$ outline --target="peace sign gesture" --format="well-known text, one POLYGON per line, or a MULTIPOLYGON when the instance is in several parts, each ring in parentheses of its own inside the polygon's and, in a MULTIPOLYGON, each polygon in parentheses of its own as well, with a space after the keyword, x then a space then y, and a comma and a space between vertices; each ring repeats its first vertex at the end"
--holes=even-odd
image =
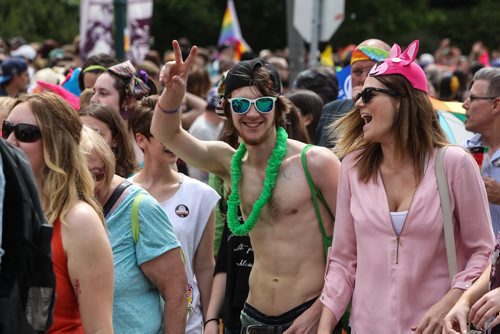
POLYGON ((162 95, 167 95, 165 100, 169 103, 165 107, 175 107, 180 105, 184 96, 186 89, 186 84, 189 71, 197 52, 197 46, 192 47, 188 56, 184 62, 183 60, 180 46, 177 40, 173 40, 172 45, 175 56, 175 61, 168 62, 162 67, 159 79, 164 84, 165 90, 162 95))

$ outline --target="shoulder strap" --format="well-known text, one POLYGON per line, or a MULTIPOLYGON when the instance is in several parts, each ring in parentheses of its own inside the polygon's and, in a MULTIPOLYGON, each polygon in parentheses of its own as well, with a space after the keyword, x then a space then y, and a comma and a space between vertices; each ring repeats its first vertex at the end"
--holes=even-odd
POLYGON ((327 257, 328 248, 332 242, 332 237, 327 236, 321 216, 318 201, 319 200, 327 210, 327 211, 331 218, 333 224, 335 220, 334 216, 324 198, 321 192, 316 187, 313 180, 308 168, 307 163, 306 152, 314 145, 308 144, 303 149, 301 153, 301 160, 304 172, 311 192, 311 197, 319 225, 323 238, 323 242, 325 258, 327 257))
POLYGON ((139 238, 140 233, 139 218, 139 205, 144 195, 142 194, 138 194, 134 199, 132 206, 131 221, 132 236, 134 241, 134 245, 135 243, 136 245, 139 238))
POLYGON ((126 180, 124 181, 118 185, 108 200, 103 207, 103 213, 105 217, 108 215, 111 209, 126 188, 128 188, 132 183, 126 180))
POLYGON ((453 280, 453 278, 457 272, 457 266, 456 251, 454 235, 454 229, 451 210, 451 203, 447 180, 444 168, 444 157, 447 147, 444 147, 440 149, 439 148, 436 159, 436 176, 440 198, 441 208, 443 214, 444 236, 445 240, 448 263, 450 279, 453 280))

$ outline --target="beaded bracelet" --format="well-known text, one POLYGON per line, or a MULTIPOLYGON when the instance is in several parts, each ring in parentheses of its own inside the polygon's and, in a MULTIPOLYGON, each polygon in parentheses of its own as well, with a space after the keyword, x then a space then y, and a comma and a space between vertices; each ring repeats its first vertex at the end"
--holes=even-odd
POLYGON ((219 318, 211 318, 204 322, 204 327, 206 327, 206 325, 210 322, 215 321, 219 322, 219 318))
POLYGON ((160 104, 158 100, 157 105, 158 108, 162 113, 167 114, 174 114, 179 111, 180 107, 181 106, 179 106, 174 109, 170 110, 164 109, 160 104))

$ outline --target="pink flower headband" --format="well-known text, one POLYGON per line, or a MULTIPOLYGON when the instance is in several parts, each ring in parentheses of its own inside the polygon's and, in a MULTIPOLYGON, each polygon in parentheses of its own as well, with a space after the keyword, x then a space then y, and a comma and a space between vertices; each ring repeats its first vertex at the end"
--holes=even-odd
POLYGON ((400 45, 394 44, 392 47, 389 54, 389 58, 378 62, 371 70, 369 75, 373 77, 384 75, 398 74, 404 76, 414 88, 422 91, 428 94, 428 87, 426 75, 422 68, 414 62, 418 52, 419 41, 415 39, 407 48, 404 52, 401 52, 400 45))

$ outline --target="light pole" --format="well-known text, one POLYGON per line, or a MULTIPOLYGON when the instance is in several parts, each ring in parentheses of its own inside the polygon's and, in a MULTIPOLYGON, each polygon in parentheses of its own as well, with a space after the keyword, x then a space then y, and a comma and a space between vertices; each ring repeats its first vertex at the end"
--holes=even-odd
POLYGON ((126 16, 127 18, 126 12, 127 0, 113 0, 114 8, 115 42, 115 48, 116 56, 119 61, 125 61, 124 38, 124 33, 126 25, 126 16))

